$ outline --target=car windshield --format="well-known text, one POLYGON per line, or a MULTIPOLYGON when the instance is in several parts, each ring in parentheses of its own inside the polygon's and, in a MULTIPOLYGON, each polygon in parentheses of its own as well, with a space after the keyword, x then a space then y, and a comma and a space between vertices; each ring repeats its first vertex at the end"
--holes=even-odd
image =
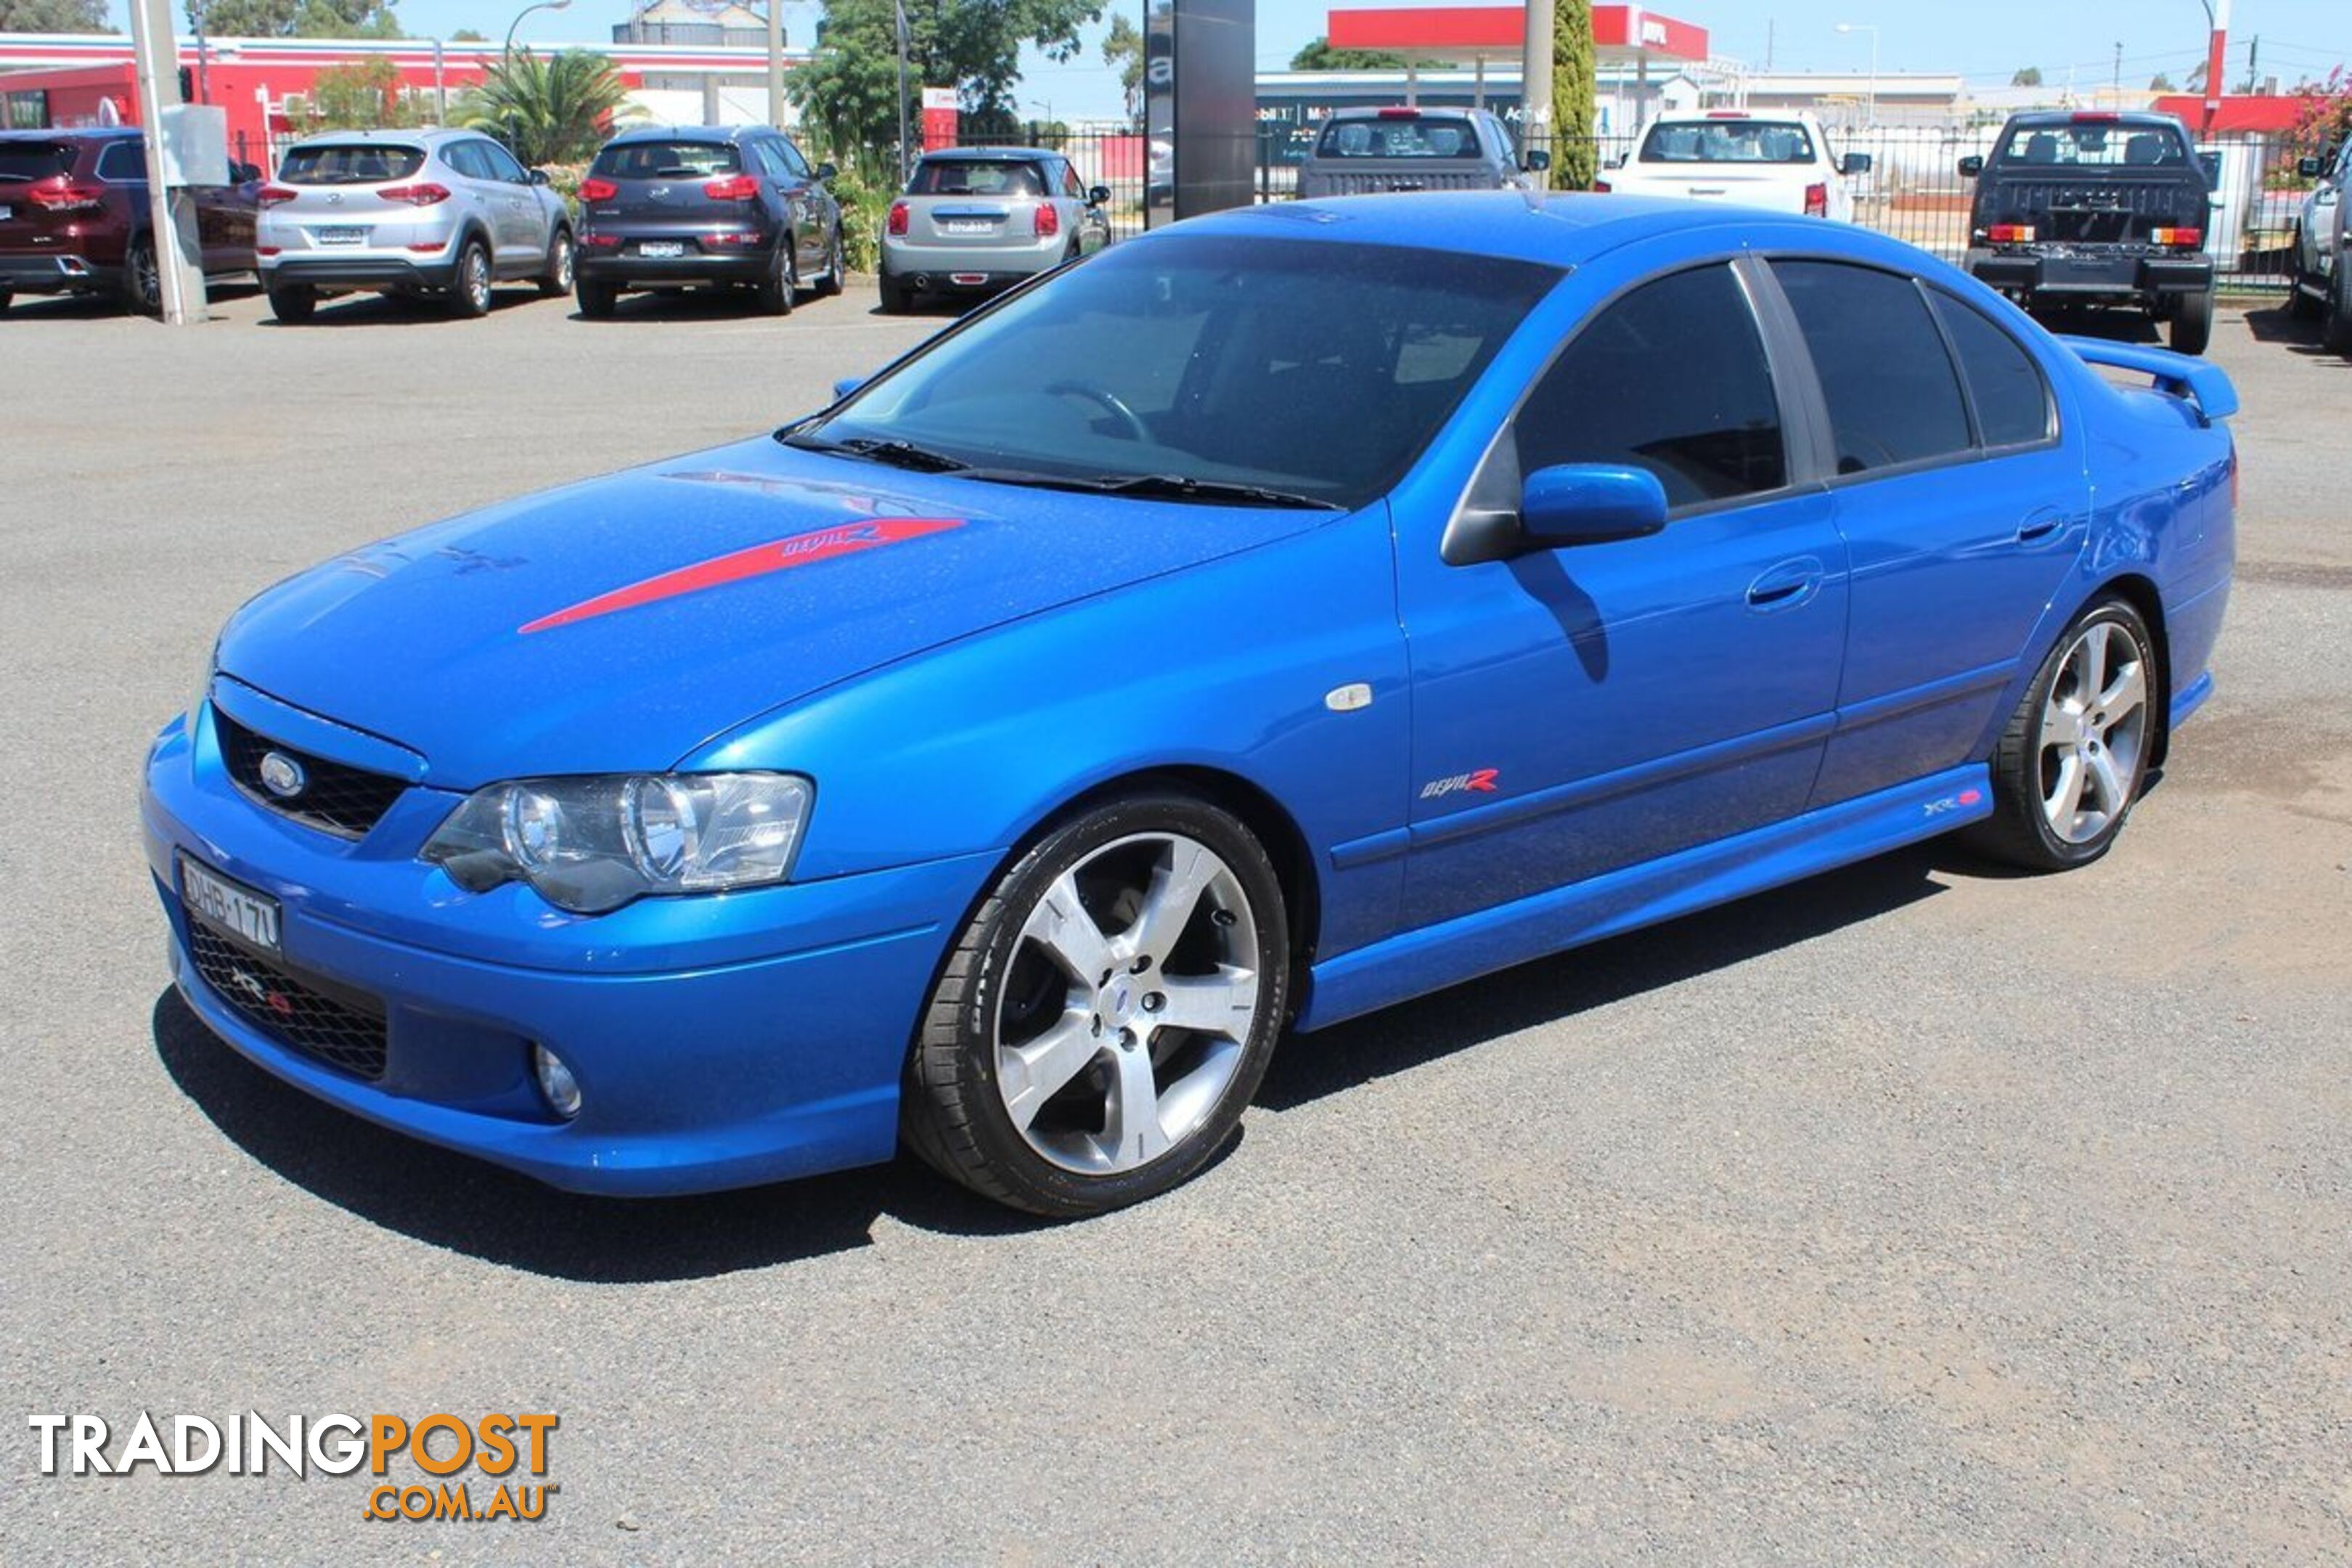
POLYGON ((977 477, 1192 499, 1356 507, 1382 495, 1412 462, 1559 271, 1530 262, 1403 247, 1176 234, 1121 245, 974 318, 824 416, 782 432, 791 443, 935 468, 971 468, 977 477))
POLYGON ((2008 132, 1995 156, 1998 162, 2075 167, 2157 166, 2182 167, 2189 161, 2189 150, 2181 133, 2172 126, 2083 122, 2014 127, 2008 132))
POLYGON ((1045 195, 1045 186, 1036 170, 1030 164, 1007 161, 956 160, 926 160, 915 170, 908 187, 908 195, 1013 196, 1034 197, 1045 195))
POLYGON ((1808 163, 1814 161, 1813 146, 1806 129, 1800 123, 1749 121, 1711 121, 1704 122, 1663 122, 1653 126, 1641 147, 1641 163, 1808 163))
POLYGON ((372 143, 300 145, 287 152, 277 176, 284 183, 298 184, 371 184, 409 178, 422 167, 425 154, 419 147, 372 143))
POLYGON ((73 148, 68 144, 44 142, 0 142, 0 181, 22 183, 47 179, 69 170, 74 159, 73 148))
POLYGON ((609 145, 597 153, 591 173, 614 179, 697 179, 740 173, 742 167, 737 147, 730 143, 687 141, 648 141, 609 145))
POLYGON ((1476 158, 1480 152, 1474 126, 1465 117, 1420 115, 1334 121, 1325 127, 1317 148, 1318 157, 1354 159, 1406 158, 1476 158))

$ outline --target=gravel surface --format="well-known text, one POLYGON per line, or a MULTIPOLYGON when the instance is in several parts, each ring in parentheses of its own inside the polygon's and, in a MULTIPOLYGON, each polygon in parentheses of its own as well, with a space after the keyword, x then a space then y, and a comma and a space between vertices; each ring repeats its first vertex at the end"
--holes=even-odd
POLYGON ((42 1478, 30 1428, 0 1446, 0 1561, 61 1562, 1696 1563, 2343 1562, 2352 1548, 2352 548, 2343 480, 2352 372, 2278 312, 2225 310, 2213 351, 2244 391, 2242 568, 2212 701, 2109 859, 2063 879, 2012 879, 1935 845, 1287 1043, 1231 1156, 1180 1194, 1093 1224, 1041 1228, 966 1198, 908 1163, 713 1199, 632 1204, 580 1200, 373 1130, 279 1086, 212 1040, 168 992, 134 796, 145 739, 187 698, 214 630, 238 601, 295 568, 416 521, 772 425, 939 324, 882 318, 856 289, 777 322, 652 300, 593 326, 519 291, 475 323, 358 302, 286 330, 249 294, 225 299, 216 325, 177 332, 82 305, 20 302, 0 323, 7 462, 0 745, 16 781, 0 799, 0 1042, 16 1121, 0 1145, 0 1384, 10 1413, 169 1414, 556 1411, 548 1517, 537 1525, 364 1522, 364 1478, 42 1478))

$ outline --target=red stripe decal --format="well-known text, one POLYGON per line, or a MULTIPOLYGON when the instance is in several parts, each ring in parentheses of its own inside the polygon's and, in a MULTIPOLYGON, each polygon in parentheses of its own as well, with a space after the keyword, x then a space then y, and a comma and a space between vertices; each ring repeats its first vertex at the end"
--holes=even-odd
POLYGON ((965 519, 885 518, 838 525, 758 545, 663 574, 584 601, 522 626, 518 633, 530 634, 718 586, 962 527, 965 519))

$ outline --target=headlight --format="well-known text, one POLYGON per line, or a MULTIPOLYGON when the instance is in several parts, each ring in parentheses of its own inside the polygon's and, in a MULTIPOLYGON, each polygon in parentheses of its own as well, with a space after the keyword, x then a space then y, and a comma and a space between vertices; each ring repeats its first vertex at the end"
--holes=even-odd
POLYGON ((604 913, 642 896, 721 890, 781 882, 789 873, 814 795, 808 779, 782 773, 709 773, 706 774, 614 775, 522 780, 487 787, 467 798, 435 833, 421 853, 469 891, 484 891, 509 880, 525 880, 551 904, 577 913, 604 913))

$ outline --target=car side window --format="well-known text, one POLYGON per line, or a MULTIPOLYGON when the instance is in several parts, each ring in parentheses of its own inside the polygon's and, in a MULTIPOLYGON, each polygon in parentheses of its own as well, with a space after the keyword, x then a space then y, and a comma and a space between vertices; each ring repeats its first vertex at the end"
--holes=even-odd
POLYGON ((488 167, 481 158, 479 150, 482 144, 471 140, 446 144, 441 151, 442 160, 457 174, 470 179, 488 179, 488 167))
POLYGON ((1810 351, 1831 419, 1838 474, 1858 474, 1969 452, 1974 445, 1959 379, 1917 284, 1910 279, 1864 267, 1819 261, 1775 261, 1772 269, 1790 304, 1810 351))
POLYGON ((1069 198, 1081 201, 1085 200, 1086 191, 1073 165, 1066 162, 1060 164, 1062 195, 1069 198))
POLYGON ((143 149, 141 143, 127 141, 111 143, 101 151, 96 168, 97 176, 102 181, 112 183, 143 182, 145 178, 143 149))
POLYGON ((1993 448, 2039 443, 2048 438, 2052 428, 2050 391, 2037 365, 2014 338, 1974 308, 1939 291, 1929 292, 1935 310, 1950 337, 1975 413, 1979 438, 1985 447, 1993 448))
POLYGON ((1763 341, 1747 295, 1727 263, 1685 270, 1643 285, 1604 309, 1576 335, 1535 387, 1515 420, 1514 437, 1521 474, 1563 463, 1615 463, 1644 468, 1658 477, 1672 507, 1681 508, 1780 489, 1788 479, 1781 422, 1763 341))
POLYGON ((487 177, 513 184, 527 184, 530 176, 520 163, 505 147, 493 142, 482 142, 473 144, 487 171, 487 177))
POLYGON ((804 180, 811 176, 810 166, 796 146, 788 140, 780 139, 766 144, 772 156, 781 163, 784 174, 790 178, 804 180))

